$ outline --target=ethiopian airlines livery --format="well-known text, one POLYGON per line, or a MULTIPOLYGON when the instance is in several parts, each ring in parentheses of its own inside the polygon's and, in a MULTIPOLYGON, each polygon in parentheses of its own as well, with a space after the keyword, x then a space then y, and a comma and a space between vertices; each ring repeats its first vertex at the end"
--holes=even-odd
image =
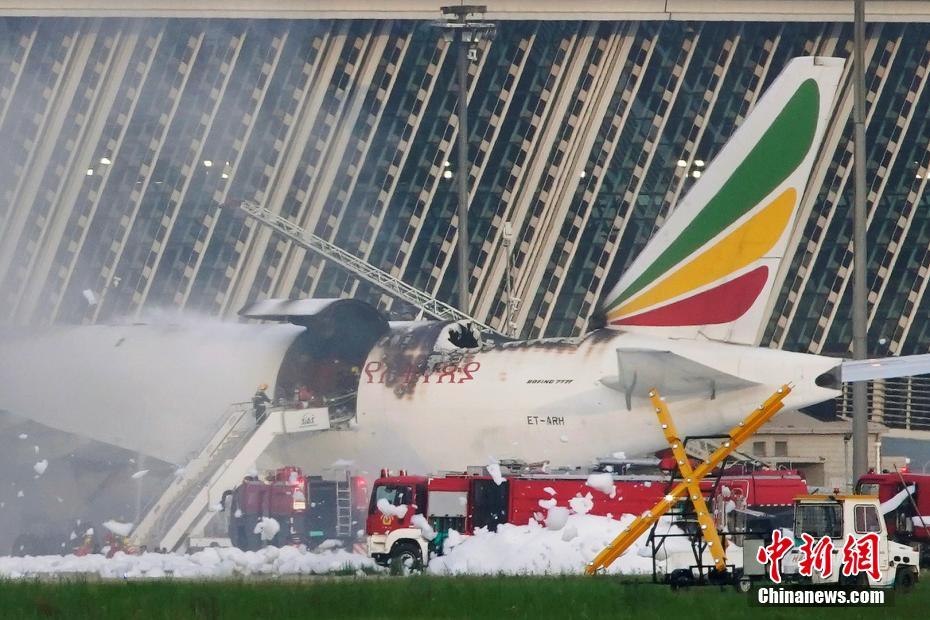
MULTIPOLYGON (((578 341, 549 340, 495 344, 466 355, 454 375, 416 373, 390 364, 417 362, 398 355, 410 334, 395 333, 384 338, 369 354, 359 389, 358 411, 360 428, 383 428, 429 465, 452 466, 498 457, 541 459, 567 464, 614 452, 639 454, 665 447, 647 393, 654 386, 666 396, 681 432, 691 435, 725 431, 740 420, 785 382, 795 386, 784 405, 798 409, 839 395, 843 360, 755 347, 766 319, 766 305, 795 222, 800 201, 825 130, 843 67, 842 59, 809 57, 792 60, 604 301, 608 325, 578 341)), ((893 374, 891 366, 907 362, 902 358, 856 366, 893 374)))
MULTIPOLYGON (((930 372, 930 355, 849 363, 840 359, 755 347, 765 323, 767 305, 796 220, 800 201, 825 130, 843 67, 842 59, 809 57, 793 59, 603 301, 606 326, 581 338, 514 341, 484 337, 468 324, 444 322, 390 324, 375 308, 356 300, 259 300, 241 311, 245 317, 291 322, 289 326, 239 325, 275 342, 266 351, 219 358, 179 352, 150 377, 128 358, 140 341, 159 348, 178 333, 133 337, 133 326, 78 328, 105 332, 101 354, 113 358, 109 365, 34 353, 47 374, 50 364, 72 364, 54 371, 58 377, 82 377, 60 406, 45 400, 40 408, 27 398, 11 404, 11 393, 0 394, 0 405, 47 424, 172 461, 206 441, 223 408, 217 399, 245 400, 255 385, 240 385, 251 372, 255 383, 273 381, 274 398, 304 393, 310 407, 327 407, 330 416, 353 419, 343 430, 310 433, 276 448, 280 459, 309 466, 350 458, 365 467, 455 468, 505 457, 573 465, 613 453, 644 454, 665 446, 647 394, 655 386, 665 396, 682 434, 720 433, 735 424, 785 382, 795 386, 784 406, 798 408, 837 397, 842 381, 930 372), (192 396, 172 407, 164 384, 193 386, 177 393, 212 395, 191 408, 192 396), (126 406, 110 399, 118 390, 87 386, 128 385, 126 406), (86 378, 103 367, 120 376, 86 378), (265 360, 260 369, 242 370, 251 360, 265 360), (72 398, 78 392, 88 396, 86 405, 72 398), (148 409, 147 392, 160 404, 148 409)), ((29 380, 29 351, 21 350, 4 362, 0 351, 0 385, 18 385, 29 380)), ((205 335, 199 331, 185 343, 203 342, 205 335)), ((71 333, 85 352, 92 345, 71 333)), ((237 332, 236 341, 256 344, 237 332)))

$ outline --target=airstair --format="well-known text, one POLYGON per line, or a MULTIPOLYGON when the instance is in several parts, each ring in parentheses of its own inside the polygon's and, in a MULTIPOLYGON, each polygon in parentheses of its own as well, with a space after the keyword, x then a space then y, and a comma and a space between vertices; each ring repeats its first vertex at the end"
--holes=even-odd
MULTIPOLYGON (((729 437, 725 435, 718 436, 706 436, 689 438, 688 443, 684 446, 687 454, 691 457, 700 460, 707 460, 719 447, 729 437)), ((776 463, 733 449, 728 458, 728 462, 738 464, 749 470, 762 469, 777 469, 776 463)))
MULTIPOLYGON (((260 424, 256 423, 250 402, 231 405, 224 422, 204 449, 183 468, 134 530, 132 536, 135 542, 153 548, 171 551, 187 548, 189 539, 203 537, 208 524, 223 507, 223 493, 235 487, 254 469, 256 461, 278 435, 310 431, 323 431, 346 425, 351 416, 331 415, 333 408, 293 409, 278 407, 269 408, 265 417, 260 424)), ((351 529, 351 517, 347 526, 351 529)))

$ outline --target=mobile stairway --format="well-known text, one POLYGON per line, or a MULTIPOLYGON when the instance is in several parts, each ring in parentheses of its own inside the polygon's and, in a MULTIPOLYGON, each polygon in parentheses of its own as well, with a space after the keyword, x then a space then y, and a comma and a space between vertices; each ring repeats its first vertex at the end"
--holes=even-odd
POLYGON ((269 407, 262 422, 257 423, 250 403, 236 403, 230 406, 224 421, 201 452, 183 468, 132 532, 132 538, 136 544, 169 551, 183 551, 193 546, 206 546, 196 541, 211 541, 215 544, 228 544, 225 534, 220 538, 207 538, 207 525, 223 508, 223 493, 239 484, 245 476, 254 471, 256 461, 277 436, 291 433, 320 432, 347 428, 355 415, 354 406, 346 406, 342 398, 330 401, 326 407, 303 409, 283 407, 269 407))

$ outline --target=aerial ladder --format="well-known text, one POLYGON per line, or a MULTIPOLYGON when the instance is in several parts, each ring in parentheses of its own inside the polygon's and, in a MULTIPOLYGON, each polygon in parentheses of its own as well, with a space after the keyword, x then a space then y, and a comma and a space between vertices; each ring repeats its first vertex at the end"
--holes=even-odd
POLYGON ((792 391, 788 384, 782 386, 761 405, 727 433, 728 437, 710 456, 694 470, 691 465, 664 398, 653 388, 649 392, 660 426, 677 462, 682 481, 673 487, 657 505, 636 519, 585 567, 586 574, 593 574, 608 567, 628 549, 685 495, 693 504, 702 536, 713 559, 715 569, 721 573, 726 572, 726 558, 725 551, 711 513, 708 508, 699 483, 776 413, 783 407, 782 401, 792 391))
POLYGON ((469 321, 484 331, 502 335, 499 331, 454 307, 372 265, 365 260, 306 230, 296 224, 264 207, 248 201, 241 201, 238 206, 242 211, 260 223, 288 238, 301 247, 339 265, 354 275, 365 280, 395 297, 417 308, 422 312, 441 320, 458 321, 469 321))

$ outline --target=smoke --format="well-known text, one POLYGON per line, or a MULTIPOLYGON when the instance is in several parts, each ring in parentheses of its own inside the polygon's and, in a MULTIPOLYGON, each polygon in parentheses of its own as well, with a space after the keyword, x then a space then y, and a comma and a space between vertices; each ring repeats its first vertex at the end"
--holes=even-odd
POLYGON ((144 324, 52 328, 0 333, 0 407, 51 427, 180 464, 201 449, 230 412, 230 404, 249 401, 258 383, 274 383, 284 352, 302 328, 291 325, 247 325, 173 314, 148 317, 152 322, 144 324))

